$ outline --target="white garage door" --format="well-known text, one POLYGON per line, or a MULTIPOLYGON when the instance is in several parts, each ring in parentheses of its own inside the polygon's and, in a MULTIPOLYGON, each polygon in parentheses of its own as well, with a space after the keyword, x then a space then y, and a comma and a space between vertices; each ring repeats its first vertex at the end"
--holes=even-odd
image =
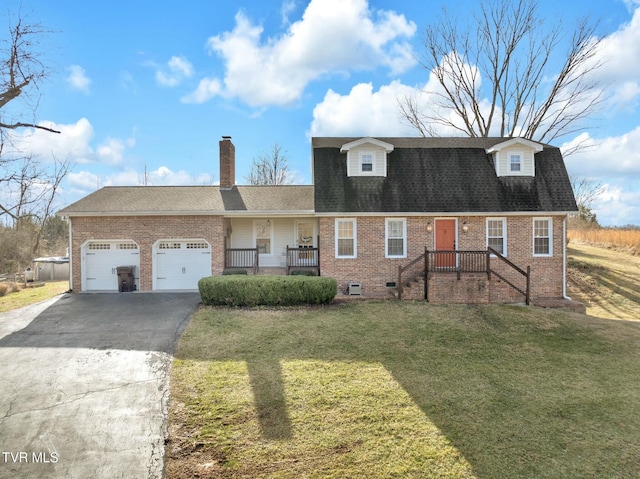
POLYGON ((119 289, 117 272, 116 268, 122 266, 135 266, 135 276, 139 277, 140 254, 138 245, 132 241, 92 241, 85 244, 82 250, 83 290, 90 291, 116 291, 119 289))
POLYGON ((154 248, 154 290, 197 290, 197 283, 202 278, 211 275, 211 247, 205 240, 165 240, 155 243, 154 248))

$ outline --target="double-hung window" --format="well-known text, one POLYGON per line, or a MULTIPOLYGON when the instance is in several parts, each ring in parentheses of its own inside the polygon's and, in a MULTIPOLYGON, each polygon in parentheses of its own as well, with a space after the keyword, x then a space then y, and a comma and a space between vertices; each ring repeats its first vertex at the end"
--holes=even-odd
POLYGON ((510 172, 518 173, 522 171, 522 155, 518 153, 519 154, 510 154, 509 159, 510 157, 509 168, 510 172))
POLYGON ((385 231, 386 240, 386 249, 385 256, 388 258, 405 258, 407 255, 407 244, 406 219, 387 218, 385 231))
POLYGON ((335 219, 335 254, 336 258, 357 258, 357 225, 355 219, 335 219))
POLYGON ((374 168, 373 167, 374 160, 374 156, 373 152, 361 152, 359 156, 360 160, 360 173, 373 173, 374 168))
POLYGON ((533 218, 533 256, 552 256, 552 222, 551 218, 533 218))
POLYGON ((507 244, 506 240, 507 236, 506 223, 506 218, 487 218, 486 222, 487 242, 487 246, 493 249, 504 256, 507 254, 507 244))

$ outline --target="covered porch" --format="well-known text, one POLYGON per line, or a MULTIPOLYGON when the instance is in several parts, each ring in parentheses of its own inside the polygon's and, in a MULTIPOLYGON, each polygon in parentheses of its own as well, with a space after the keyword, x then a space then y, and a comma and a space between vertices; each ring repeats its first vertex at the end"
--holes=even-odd
POLYGON ((290 274, 296 270, 311 270, 320 276, 320 252, 318 244, 318 222, 316 218, 310 217, 236 217, 226 218, 226 235, 224 239, 224 270, 244 269, 253 274, 290 274))

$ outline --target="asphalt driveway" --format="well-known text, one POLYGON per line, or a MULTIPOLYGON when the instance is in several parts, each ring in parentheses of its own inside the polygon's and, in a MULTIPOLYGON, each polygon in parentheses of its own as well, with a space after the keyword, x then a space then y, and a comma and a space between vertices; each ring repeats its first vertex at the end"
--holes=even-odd
POLYGON ((18 310, 0 314, 0 478, 162 478, 164 465, 164 443, 167 433, 168 379, 172 353, 182 331, 200 299, 198 293, 125 293, 121 294, 67 294, 50 301, 18 310))

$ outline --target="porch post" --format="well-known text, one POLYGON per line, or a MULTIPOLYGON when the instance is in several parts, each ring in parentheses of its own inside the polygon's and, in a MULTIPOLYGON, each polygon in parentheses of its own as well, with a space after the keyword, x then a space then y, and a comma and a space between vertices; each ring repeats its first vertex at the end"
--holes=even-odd
POLYGON ((425 267, 424 288, 424 298, 428 303, 429 301, 429 289, 428 285, 429 277, 429 256, 427 248, 425 246, 425 267))
POLYGON ((526 285, 526 306, 530 305, 530 275, 531 267, 527 265, 526 285))

